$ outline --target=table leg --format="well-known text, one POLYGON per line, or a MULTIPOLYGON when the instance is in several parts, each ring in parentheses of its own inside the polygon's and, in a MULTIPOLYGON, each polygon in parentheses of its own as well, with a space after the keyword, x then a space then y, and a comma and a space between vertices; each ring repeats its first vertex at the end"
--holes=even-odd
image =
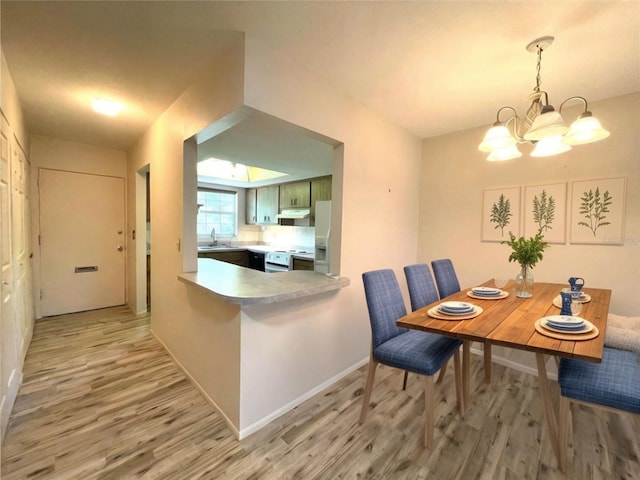
POLYGON ((471 341, 465 340, 463 342, 463 359, 462 364, 463 390, 463 394, 465 410, 469 406, 470 386, 470 373, 471 355, 470 351, 471 341))
POLYGON ((547 375, 546 366, 546 358, 544 354, 540 353, 536 353, 536 357, 538 373, 539 388, 543 404, 544 412, 546 421, 549 431, 550 439, 556 458, 560 463, 560 455, 558 437, 559 436, 557 419, 551 396, 551 391, 547 375))
POLYGON ((492 349, 490 343, 483 343, 484 357, 484 365, 485 379, 485 383, 491 383, 492 373, 492 349))

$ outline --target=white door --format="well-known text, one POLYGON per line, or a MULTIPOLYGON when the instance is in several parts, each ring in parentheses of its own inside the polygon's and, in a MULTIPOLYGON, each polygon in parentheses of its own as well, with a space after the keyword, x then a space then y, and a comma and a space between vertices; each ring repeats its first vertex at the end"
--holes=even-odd
POLYGON ((41 289, 41 307, 43 316, 48 316, 125 304, 125 238, 124 234, 125 214, 124 179, 120 178, 45 169, 39 169, 40 215, 41 289))
POLYGON ((18 335, 14 324, 12 290, 11 234, 10 185, 9 142, 3 130, 0 136, 1 143, 0 158, 0 280, 0 338, 1 342, 0 347, 1 352, 0 359, 0 407, 2 422, 0 430, 0 436, 4 433, 5 422, 8 418, 10 404, 6 401, 13 372, 18 363, 17 342, 18 335))

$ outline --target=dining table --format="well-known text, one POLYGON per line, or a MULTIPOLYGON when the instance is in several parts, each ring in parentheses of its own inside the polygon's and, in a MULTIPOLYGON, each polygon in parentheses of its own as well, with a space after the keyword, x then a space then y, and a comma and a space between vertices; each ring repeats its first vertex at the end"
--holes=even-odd
MULTIPOLYGON (((498 296, 488 298, 474 293, 472 288, 465 289, 423 307, 397 320, 398 326, 452 337, 463 340, 463 400, 465 407, 469 404, 470 388, 470 344, 478 341, 488 348, 495 345, 533 352, 536 359, 539 388, 551 444, 559 462, 558 417, 553 402, 546 364, 550 357, 568 357, 598 363, 602 361, 607 320, 611 294, 611 290, 598 288, 583 288, 582 311, 577 315, 595 327, 587 334, 577 335, 544 329, 541 324, 544 318, 561 314, 560 293, 568 284, 535 282, 532 297, 524 298, 516 296, 515 280, 510 280, 498 296), (474 315, 444 315, 437 307, 444 302, 463 302, 473 304, 474 315)), ((494 286, 493 280, 489 280, 474 287, 490 288, 494 286)), ((489 367, 485 355, 485 369, 489 367)))

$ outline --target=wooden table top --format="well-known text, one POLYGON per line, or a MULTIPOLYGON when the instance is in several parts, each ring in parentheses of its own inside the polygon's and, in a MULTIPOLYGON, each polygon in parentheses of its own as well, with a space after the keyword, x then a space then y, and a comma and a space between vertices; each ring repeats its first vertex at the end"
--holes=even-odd
MULTIPOLYGON (((571 357, 594 362, 600 362, 602 358, 611 291, 607 289, 584 288, 584 292, 591 296, 591 301, 584 304, 579 316, 589 321, 597 327, 600 333, 595 339, 578 341, 556 339, 538 333, 535 328, 535 322, 542 317, 560 314, 560 309, 553 305, 553 299, 568 285, 536 282, 533 287, 533 296, 529 299, 515 297, 515 281, 511 280, 503 290, 509 292, 509 296, 503 299, 488 300, 472 298, 467 295, 468 288, 424 307, 397 320, 397 326, 451 336, 460 339, 487 343, 552 355, 571 357), (466 320, 441 320, 430 317, 426 312, 443 301, 464 301, 481 307, 484 311, 475 318, 466 320)), ((493 279, 482 284, 486 286, 493 286, 493 279)))

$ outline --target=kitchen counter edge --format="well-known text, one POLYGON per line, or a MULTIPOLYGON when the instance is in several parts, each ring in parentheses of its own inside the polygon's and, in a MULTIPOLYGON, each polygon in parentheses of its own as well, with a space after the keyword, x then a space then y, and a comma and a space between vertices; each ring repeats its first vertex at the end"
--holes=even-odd
POLYGON ((316 272, 299 270, 275 273, 267 273, 238 266, 213 259, 198 258, 198 272, 186 272, 178 274, 178 280, 197 286, 215 295, 224 301, 237 304, 243 306, 257 304, 275 303, 314 295, 341 289, 350 285, 350 279, 345 277, 334 278, 316 272))

